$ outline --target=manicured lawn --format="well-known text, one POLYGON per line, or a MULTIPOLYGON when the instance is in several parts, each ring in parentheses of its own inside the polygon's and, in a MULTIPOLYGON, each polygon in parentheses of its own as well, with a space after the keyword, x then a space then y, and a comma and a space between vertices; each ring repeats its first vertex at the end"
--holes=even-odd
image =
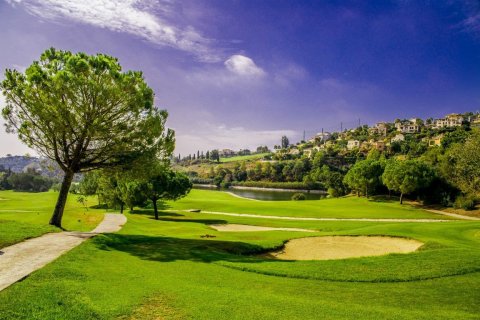
MULTIPOLYGON (((56 232, 61 230, 48 225, 58 194, 57 192, 28 193, 8 191, 0 191, 0 248, 23 240, 28 238, 35 237, 48 232, 56 232)), ((69 195, 63 218, 63 227, 68 230, 89 231, 93 229, 102 220, 105 210, 93 209, 86 211, 84 207, 76 201, 77 196, 73 195, 69 195)), ((98 204, 93 197, 88 199, 88 205, 93 205, 98 204)))
POLYGON ((307 201, 254 201, 235 197, 225 192, 197 189, 193 189, 188 197, 175 202, 168 202, 169 209, 178 210, 199 209, 209 211, 236 213, 246 213, 264 215, 291 216, 297 217, 342 218, 397 218, 414 219, 418 218, 435 219, 450 219, 446 216, 438 215, 406 205, 400 205, 396 201, 388 202, 378 202, 358 197, 351 196, 349 197, 307 201))
MULTIPOLYGON (((88 241, 24 280, 0 292, 0 319, 352 319, 476 319, 480 311, 480 221, 456 221, 441 223, 388 223, 337 221, 285 221, 209 215, 210 214, 163 211, 159 221, 153 221, 151 211, 143 210, 127 215, 129 221, 118 234, 102 235, 88 241), (416 253, 330 261, 275 261, 256 258, 247 254, 280 246, 285 241, 295 237, 333 235, 387 235, 408 237, 422 241, 426 244, 416 253), (208 224, 226 222, 291 227, 305 227, 319 231, 314 233, 272 231, 268 232, 216 232, 208 224)), ((188 202, 191 196, 197 205, 213 205, 217 193, 205 191, 205 204, 200 203, 196 190, 183 201, 188 202)), ((364 202, 371 211, 377 206, 383 214, 388 214, 389 204, 364 202)), ((336 204, 346 212, 352 208, 350 198, 336 200, 336 204)), ((304 206, 297 201, 293 205, 304 206)), ((244 200, 254 204, 259 202, 244 200)), ((420 216, 426 214, 418 210, 420 216)))

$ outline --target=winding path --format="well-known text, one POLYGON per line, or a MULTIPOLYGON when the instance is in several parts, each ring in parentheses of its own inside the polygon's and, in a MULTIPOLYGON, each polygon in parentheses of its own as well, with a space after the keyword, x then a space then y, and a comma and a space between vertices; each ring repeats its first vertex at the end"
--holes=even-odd
POLYGON ((471 216, 468 216, 452 213, 438 210, 428 209, 426 211, 434 213, 448 216, 453 217, 457 219, 464 220, 471 220, 480 221, 480 218, 471 216))
POLYGON ((4 248, 0 249, 0 291, 6 288, 16 282, 25 278, 31 273, 41 268, 65 253, 79 245, 84 241, 100 233, 112 233, 120 230, 127 220, 125 216, 120 214, 105 214, 103 221, 91 232, 67 232, 51 233, 35 238, 4 248))

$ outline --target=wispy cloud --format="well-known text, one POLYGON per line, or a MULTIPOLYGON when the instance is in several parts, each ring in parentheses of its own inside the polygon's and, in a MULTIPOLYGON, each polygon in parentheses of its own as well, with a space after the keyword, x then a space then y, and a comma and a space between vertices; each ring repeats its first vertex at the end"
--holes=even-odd
POLYGON ((192 26, 180 27, 168 20, 173 11, 171 1, 166 0, 154 2, 143 0, 96 0, 82 1, 60 0, 7 0, 9 4, 22 6, 31 14, 52 21, 71 20, 119 32, 129 33, 140 37, 150 42, 160 45, 168 46, 191 53, 204 62, 219 62, 222 58, 211 48, 212 40, 205 37, 192 26))
POLYGON ((256 77, 261 77, 266 73, 259 67, 258 67, 252 59, 246 56, 236 54, 238 55, 233 55, 228 59, 224 63, 227 69, 232 72, 236 74, 241 76, 256 77))
POLYGON ((463 22, 463 26, 465 30, 475 32, 480 32, 480 13, 477 13, 477 14, 469 16, 463 22))

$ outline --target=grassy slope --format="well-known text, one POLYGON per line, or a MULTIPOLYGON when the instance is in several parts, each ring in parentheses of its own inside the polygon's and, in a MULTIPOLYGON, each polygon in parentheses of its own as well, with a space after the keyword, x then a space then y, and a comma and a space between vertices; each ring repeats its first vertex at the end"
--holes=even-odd
POLYGON ((254 160, 260 159, 269 154, 271 153, 258 153, 260 154, 256 154, 241 156, 237 156, 222 158, 220 158, 220 162, 223 163, 243 161, 254 160))
MULTIPOLYGON (((309 226, 320 231, 317 235, 336 234, 385 234, 409 237, 425 241, 425 249, 413 254, 331 261, 308 261, 304 262, 266 261, 233 254, 278 246, 287 239, 308 234, 284 232, 222 233, 207 227, 211 223, 271 223, 263 220, 189 213, 163 212, 160 221, 152 220, 149 211, 128 215, 129 221, 120 234, 99 236, 87 242, 31 276, 0 293, 0 319, 158 319, 313 319, 366 319, 379 318, 424 319, 475 319, 480 312, 480 275, 477 262, 480 257, 480 222, 456 222, 428 224, 412 223, 406 224, 392 223, 275 221, 271 224, 290 226, 309 226), (200 238, 207 233, 217 237, 209 239, 200 238), (434 278, 429 280, 415 281, 424 278, 434 278), (281 275, 268 276, 262 273, 281 275)), ((337 202, 344 212, 351 209, 350 201, 337 202)))
MULTIPOLYGON (((25 239, 39 236, 45 233, 59 231, 59 229, 48 226, 48 222, 52 213, 58 194, 57 192, 27 193, 8 191, 0 191, 0 224, 0 248, 21 241, 25 239)), ((87 212, 76 200, 76 196, 69 195, 63 218, 63 227, 69 230, 89 231, 95 227, 103 218, 103 214, 104 210, 90 209, 87 212)), ((94 199, 89 198, 89 205, 97 204, 94 199)))
POLYGON ((368 200, 364 198, 352 197, 326 199, 318 201, 317 200, 296 202, 292 201, 253 201, 236 197, 224 192, 220 192, 208 190, 193 189, 188 197, 175 202, 168 203, 169 208, 173 210, 198 209, 209 211, 241 213, 246 213, 264 215, 311 217, 362 218, 419 218, 442 219, 450 219, 445 216, 434 214, 405 205, 402 206, 395 202, 377 202, 368 200))

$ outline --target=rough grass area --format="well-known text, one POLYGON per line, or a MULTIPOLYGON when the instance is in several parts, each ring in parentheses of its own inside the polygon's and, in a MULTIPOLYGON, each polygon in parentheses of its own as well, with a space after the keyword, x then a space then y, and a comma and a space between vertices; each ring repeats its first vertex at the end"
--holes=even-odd
POLYGON ((165 208, 176 210, 198 209, 209 211, 237 213, 248 213, 252 214, 303 217, 336 218, 378 218, 421 219, 450 219, 449 217, 428 212, 409 205, 401 205, 395 201, 381 201, 352 196, 340 198, 334 198, 319 200, 310 200, 298 202, 290 201, 253 201, 236 197, 226 192, 198 189, 193 189, 189 196, 176 202, 168 202, 165 208))
POLYGON ((57 228, 52 226, 46 225, 37 225, 29 223, 5 220, 0 220, 0 248, 6 247, 13 244, 26 239, 37 237, 43 234, 51 232, 56 232, 61 231, 57 228))
MULTIPOLYGON (((0 225, 0 248, 32 237, 36 237, 48 232, 52 232, 61 231, 56 228, 48 226, 48 223, 54 208, 59 193, 53 192, 30 193, 7 191, 0 191, 0 225)), ((76 201, 77 196, 69 194, 63 220, 63 227, 68 230, 89 231, 95 228, 103 218, 105 210, 88 208, 88 212, 80 203, 76 201)), ((87 204, 92 206, 97 204, 95 198, 89 196, 87 204)))
MULTIPOLYGON (((118 234, 100 235, 88 241, 22 281, 0 292, 0 319, 276 319, 476 319, 480 311, 480 274, 478 264, 480 257, 480 222, 471 221, 436 223, 407 223, 280 221, 209 215, 194 213, 163 211, 158 221, 152 219, 152 211, 140 210, 128 215, 129 221, 118 234), (286 241, 293 238, 324 235, 386 235, 416 239, 426 244, 416 253, 327 261, 277 261, 255 258, 252 254, 280 247, 286 241), (219 232, 208 226, 220 223, 239 223, 255 225, 317 229, 318 233, 274 231, 250 232, 219 232)), ((346 215, 354 209, 348 199, 344 202, 337 200, 338 211, 346 215)), ((389 213, 382 203, 371 202, 373 212, 376 205, 385 214, 389 213)), ((210 204, 215 195, 205 194, 205 203, 210 204)))
POLYGON ((220 162, 223 163, 233 162, 244 161, 255 160, 262 159, 262 158, 271 153, 260 153, 258 154, 254 154, 241 156, 225 157, 220 158, 220 162))

